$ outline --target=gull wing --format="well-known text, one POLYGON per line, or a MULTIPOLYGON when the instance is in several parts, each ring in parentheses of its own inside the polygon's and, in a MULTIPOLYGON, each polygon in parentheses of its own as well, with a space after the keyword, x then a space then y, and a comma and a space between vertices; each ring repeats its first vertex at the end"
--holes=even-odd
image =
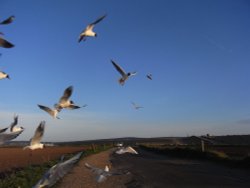
POLYGON ((126 74, 126 72, 117 64, 112 60, 111 61, 111 62, 118 72, 124 77, 126 74))
POLYGON ((139 153, 132 148, 133 147, 128 146, 126 149, 127 152, 135 154, 137 154, 139 153))
POLYGON ((49 169, 44 175, 33 188, 39 188, 47 186, 50 187, 52 186, 60 179, 71 170, 76 162, 78 161, 82 154, 82 152, 80 152, 73 157, 66 161, 62 162, 60 162, 49 169))
POLYGON ((14 47, 14 45, 6 40, 0 37, 0 46, 4 48, 10 48, 14 47))
POLYGON ((5 25, 3 24, 8 24, 12 23, 15 18, 15 16, 10 16, 10 17, 0 23, 0 24, 5 25))
POLYGON ((52 116, 54 116, 54 111, 48 107, 41 105, 38 104, 38 107, 48 113, 52 116))
POLYGON ((64 102, 68 100, 72 94, 73 90, 73 86, 70 86, 64 90, 64 93, 62 97, 60 98, 59 103, 64 102))
POLYGON ((18 116, 15 115, 14 118, 14 122, 11 123, 10 127, 10 131, 13 132, 13 128, 18 124, 18 116))
POLYGON ((45 127, 45 121, 42 121, 37 128, 33 137, 31 140, 30 145, 39 144, 41 140, 44 133, 45 127))
POLYGON ((0 133, 1 133, 5 132, 8 128, 9 127, 1 129, 0 128, 0 133))
POLYGON ((98 23, 104 19, 107 15, 106 14, 100 17, 92 23, 88 25, 94 25, 98 23))
POLYGON ((85 163, 85 167, 89 169, 95 174, 99 175, 103 173, 104 171, 104 170, 93 166, 88 164, 89 163, 85 163))
POLYGON ((16 132, 12 133, 4 134, 6 133, 0 134, 0 144, 4 144, 6 142, 14 139, 18 136, 24 131, 23 130, 16 132))

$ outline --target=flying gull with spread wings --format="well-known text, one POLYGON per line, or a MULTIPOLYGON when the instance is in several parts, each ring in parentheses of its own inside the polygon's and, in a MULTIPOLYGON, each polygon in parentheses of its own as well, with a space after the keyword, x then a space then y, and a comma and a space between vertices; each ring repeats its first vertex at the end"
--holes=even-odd
POLYGON ((141 109, 139 108, 143 108, 144 107, 140 106, 133 102, 131 102, 131 103, 136 110, 141 109))
POLYGON ((114 175, 122 175, 125 173, 114 172, 110 172, 108 167, 106 164, 105 169, 101 169, 88 164, 89 163, 85 163, 85 167, 91 170, 96 176, 95 178, 98 183, 104 182, 107 178, 108 177, 114 175))
POLYGON ((124 85, 126 80, 131 76, 133 76, 137 74, 137 72, 130 72, 126 73, 121 67, 112 60, 111 61, 111 62, 115 68, 121 75, 122 77, 117 81, 122 85, 124 85))
POLYGON ((39 188, 48 187, 52 187, 59 179, 63 178, 63 176, 67 174, 73 167, 75 163, 79 160, 82 154, 82 152, 80 152, 68 160, 67 160, 63 162, 62 160, 58 163, 50 168, 37 183, 33 188, 39 188))
POLYGON ((45 121, 42 121, 37 128, 35 132, 33 137, 32 137, 30 141, 30 145, 23 148, 24 149, 29 149, 33 150, 38 149, 42 149, 44 148, 44 144, 41 143, 41 140, 44 134, 45 126, 45 121))
POLYGON ((86 39, 86 37, 97 37, 97 33, 94 32, 93 29, 96 24, 103 20, 106 16, 107 15, 104 15, 102 16, 92 23, 91 23, 88 25, 87 26, 80 34, 78 41, 79 42, 83 41, 81 40, 85 41, 86 39))
POLYGON ((129 153, 134 154, 138 154, 138 152, 130 146, 126 147, 124 147, 119 149, 114 153, 119 154, 129 153))
MULTIPOLYGON (((63 109, 63 108, 68 109, 72 109, 70 110, 81 108, 80 106, 76 105, 75 104, 71 99, 70 101, 70 98, 73 92, 73 86, 69 86, 69 87, 65 89, 63 95, 60 99, 58 103, 54 105, 56 109, 60 110, 59 111, 63 109)), ((84 105, 83 107, 87 106, 88 105, 84 105)))
POLYGON ((18 116, 16 115, 14 115, 14 121, 11 123, 10 128, 10 132, 17 132, 23 130, 25 129, 21 126, 22 127, 19 127, 17 126, 18 122, 18 116))

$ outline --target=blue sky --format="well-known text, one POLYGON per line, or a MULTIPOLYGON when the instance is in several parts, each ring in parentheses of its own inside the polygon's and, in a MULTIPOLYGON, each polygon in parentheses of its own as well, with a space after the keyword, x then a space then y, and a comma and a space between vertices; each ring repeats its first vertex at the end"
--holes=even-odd
POLYGON ((0 0, 0 21, 15 14, 16 20, 10 25, 0 26, 0 31, 4 33, 4 37, 16 46, 11 49, 0 48, 0 69, 10 74, 11 80, 0 80, 0 126, 5 127, 11 123, 15 113, 19 115, 19 124, 27 128, 17 140, 29 140, 40 121, 45 120, 47 124, 43 141, 68 141, 131 136, 146 137, 199 135, 208 133, 212 135, 239 134, 250 134, 250 89, 249 85, 250 55, 250 2, 241 0, 188 0, 161 0, 153 1, 131 0, 123 1, 111 0, 103 1, 93 0, 89 1, 71 0, 22 0, 0 0), (72 98, 79 105, 89 104, 86 108, 71 111, 65 110, 60 113, 61 120, 52 119, 49 115, 39 109, 36 104, 51 106, 58 101, 64 90, 71 85, 75 86, 72 98), (98 33, 98 38, 89 38, 83 43, 77 43, 80 32, 90 23, 104 14, 108 16, 93 29, 98 33), (117 81, 120 76, 111 64, 110 59, 114 60, 127 71, 138 71, 137 75, 129 79, 124 86, 120 86, 117 81), (144 109, 136 110, 132 108, 131 101, 142 105, 144 109), (154 76, 152 81, 145 77, 149 72, 154 76))

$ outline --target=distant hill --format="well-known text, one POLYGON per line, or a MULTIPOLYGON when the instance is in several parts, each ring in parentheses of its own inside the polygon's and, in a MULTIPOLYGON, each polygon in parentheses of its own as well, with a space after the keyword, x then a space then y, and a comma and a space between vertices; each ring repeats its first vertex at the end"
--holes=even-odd
MULTIPOLYGON (((200 144, 200 139, 204 138, 204 140, 211 144, 212 143, 220 145, 250 145, 250 135, 233 135, 217 136, 213 136, 205 135, 207 136, 203 136, 177 137, 166 137, 144 138, 131 137, 115 138, 106 139, 88 140, 79 141, 63 142, 44 142, 48 144, 63 145, 78 145, 99 144, 113 144, 123 142, 121 143, 127 144, 131 144, 131 145, 143 143, 158 143, 174 145, 191 145, 200 144)), ((13 141, 6 144, 9 145, 19 145, 21 146, 26 145, 30 142, 26 141, 13 141)))

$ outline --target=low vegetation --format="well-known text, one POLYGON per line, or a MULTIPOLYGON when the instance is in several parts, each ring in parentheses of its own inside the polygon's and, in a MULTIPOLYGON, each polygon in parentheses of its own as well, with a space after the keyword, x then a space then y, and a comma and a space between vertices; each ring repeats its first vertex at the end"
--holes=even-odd
MULTIPOLYGON (((9 172, 4 172, 0 174, 0 188, 30 188, 36 184, 46 171, 54 165, 59 162, 60 159, 56 160, 53 160, 45 163, 41 165, 30 165, 24 168, 15 169, 9 172)), ((109 149, 112 147, 109 145, 91 145, 90 149, 86 149, 83 154, 81 158, 84 157, 88 156, 92 154, 98 153, 105 150, 109 149)), ((71 158, 74 154, 68 154, 65 158, 64 160, 71 158)))

